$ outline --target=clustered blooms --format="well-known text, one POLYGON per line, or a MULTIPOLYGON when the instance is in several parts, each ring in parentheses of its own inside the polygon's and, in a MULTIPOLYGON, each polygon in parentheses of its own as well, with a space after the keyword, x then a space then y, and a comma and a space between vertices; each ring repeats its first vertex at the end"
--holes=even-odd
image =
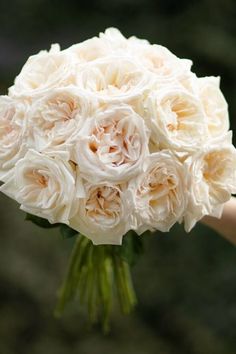
POLYGON ((117 29, 111 28, 98 36, 61 51, 57 43, 48 51, 42 51, 29 58, 6 96, 0 96, 0 169, 1 191, 21 204, 22 210, 47 219, 52 223, 64 223, 84 234, 96 244, 121 244, 123 235, 131 228, 140 234, 147 230, 168 231, 175 222, 184 222, 186 231, 190 231, 197 221, 205 215, 220 217, 224 204, 236 190, 236 151, 232 144, 232 135, 229 129, 229 124, 227 104, 219 88, 219 78, 213 77, 198 78, 191 70, 191 61, 178 58, 164 47, 133 37, 126 39, 117 29))

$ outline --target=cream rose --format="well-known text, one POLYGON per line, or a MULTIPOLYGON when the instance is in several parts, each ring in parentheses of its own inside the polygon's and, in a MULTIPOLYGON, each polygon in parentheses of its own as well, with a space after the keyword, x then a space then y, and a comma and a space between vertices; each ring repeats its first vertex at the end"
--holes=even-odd
POLYGON ((138 115, 128 106, 124 105, 118 106, 110 106, 85 122, 77 137, 77 143, 75 146, 75 161, 78 165, 82 175, 91 182, 97 183, 104 181, 110 181, 120 183, 126 181, 132 177, 143 171, 145 160, 148 153, 148 138, 149 134, 142 118, 138 115))
POLYGON ((78 68, 76 85, 80 88, 91 94, 92 93, 97 95, 102 102, 106 102, 127 103, 142 96, 150 87, 153 81, 153 78, 149 72, 144 70, 144 68, 137 63, 135 59, 127 58, 124 56, 113 55, 88 63, 86 66, 78 68))
POLYGON ((133 37, 129 39, 129 49, 130 55, 138 59, 141 64, 155 75, 158 85, 163 84, 173 84, 181 82, 186 77, 192 76, 190 71, 192 63, 190 60, 185 59, 181 59, 177 57, 166 48, 160 45, 151 45, 136 38, 133 37))
POLYGON ((85 64, 88 62, 93 61, 111 54, 111 50, 110 50, 109 46, 100 39, 98 37, 94 37, 92 38, 77 44, 73 45, 64 51, 74 55, 77 60, 77 63, 81 64, 85 64))
POLYGON ((64 159, 70 160, 72 147, 75 143, 78 132, 81 126, 89 115, 91 115, 96 106, 96 100, 89 100, 88 95, 85 96, 84 93, 75 88, 59 88, 51 90, 43 97, 35 101, 32 106, 30 117, 30 128, 29 138, 31 147, 38 151, 50 153, 55 156, 59 155, 64 159))
POLYGON ((17 162, 15 168, 8 175, 6 183, 1 186, 0 190, 7 195, 14 199, 21 204, 21 209, 32 214, 48 219, 52 223, 69 223, 69 219, 76 212, 75 205, 75 199, 83 194, 83 189, 78 176, 76 176, 76 171, 74 166, 67 162, 41 154, 33 150, 29 150, 25 156, 17 162))
POLYGON ((45 90, 74 84, 75 80, 75 65, 73 56, 66 52, 60 51, 60 46, 56 44, 51 47, 50 52, 42 51, 37 54, 30 57, 29 58, 23 67, 20 73, 16 78, 13 86, 9 88, 9 95, 15 97, 15 96, 28 97, 30 101, 32 96, 43 94, 45 90))
POLYGON ((219 77, 204 77, 198 79, 197 84, 198 82, 199 92, 200 98, 202 102, 207 120, 209 133, 213 137, 224 135, 229 129, 229 125, 228 106, 224 97, 219 87, 220 81, 219 77))
POLYGON ((13 100, 7 96, 0 96, 0 180, 5 181, 5 176, 7 172, 13 168, 15 164, 26 152, 27 147, 26 140, 27 114, 27 107, 24 102, 18 101, 13 100))
POLYGON ((124 186, 116 185, 112 185, 108 183, 96 185, 88 183, 85 183, 85 198, 79 200, 78 209, 76 214, 70 221, 70 226, 76 230, 90 238, 95 245, 104 244, 121 244, 123 235, 130 229, 129 219, 131 211, 128 207, 124 186))
POLYGON ((148 125, 151 131, 151 139, 153 142, 160 143, 163 147, 181 151, 194 151, 198 150, 200 144, 206 143, 208 139, 208 133, 207 124, 204 111, 200 100, 194 95, 179 87, 167 87, 161 91, 153 91, 149 96, 145 104, 146 109, 145 118, 148 125))
POLYGON ((114 53, 127 54, 128 45, 128 41, 117 28, 116 28, 110 27, 112 28, 107 28, 104 33, 100 32, 99 37, 100 42, 108 48, 109 48, 111 53, 114 53))
POLYGON ((140 234, 147 230, 159 230, 165 232, 169 230, 175 222, 181 222, 185 211, 187 198, 186 183, 186 169, 171 152, 163 150, 163 151, 149 155, 147 170, 135 179, 131 180, 129 187, 130 198, 133 202, 135 213, 137 220, 137 232, 140 234))
POLYGON ((178 58, 166 48, 160 45, 151 45, 147 40, 136 38, 138 37, 133 36, 127 39, 122 34, 117 28, 108 28, 104 33, 100 33, 99 37, 104 46, 110 48, 111 53, 120 54, 132 60, 138 61, 140 65, 155 74, 159 82, 172 82, 180 77, 184 74, 190 74, 190 70, 192 63, 190 60, 178 58))
POLYGON ((220 218, 223 208, 223 204, 229 200, 231 196, 231 194, 236 192, 236 150, 231 143, 232 136, 229 132, 228 134, 213 141, 198 152, 188 158, 185 162, 186 167, 188 171, 189 180, 189 184, 188 188, 189 192, 189 198, 187 210, 184 218, 185 222, 185 228, 188 232, 195 224, 199 220, 205 215, 210 215, 220 218))

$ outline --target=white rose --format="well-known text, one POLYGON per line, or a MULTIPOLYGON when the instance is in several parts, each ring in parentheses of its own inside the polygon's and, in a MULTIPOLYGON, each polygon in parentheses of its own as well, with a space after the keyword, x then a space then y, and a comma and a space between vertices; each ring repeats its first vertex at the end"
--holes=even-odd
POLYGON ((30 145, 36 150, 41 152, 43 151, 54 155, 58 155, 67 160, 71 158, 70 154, 73 144, 75 144, 77 134, 84 121, 92 112, 96 105, 95 101, 89 100, 87 95, 74 88, 60 88, 48 91, 44 97, 35 101, 32 106, 30 124, 30 145))
POLYGON ((105 184, 93 185, 95 184, 85 183, 86 198, 79 200, 78 210, 75 216, 70 221, 70 226, 86 236, 96 245, 103 244, 121 244, 123 235, 130 229, 129 218, 131 212, 126 199, 125 191, 122 186, 117 185, 105 184))
POLYGON ((109 48, 111 52, 123 54, 127 54, 128 41, 127 40, 118 29, 114 28, 110 27, 112 28, 107 28, 104 33, 100 33, 99 36, 100 42, 104 45, 109 48))
POLYGON ((75 205, 75 199, 83 194, 83 190, 80 183, 79 176, 76 177, 76 172, 74 166, 61 160, 41 154, 33 150, 29 150, 25 156, 17 162, 14 170, 9 173, 6 183, 1 186, 0 190, 7 195, 14 199, 21 204, 21 209, 32 214, 48 219, 52 223, 57 223, 59 222, 68 224, 68 220, 76 212, 75 205))
POLYGON ((186 182, 186 169, 171 152, 164 150, 160 152, 152 154, 149 157, 147 169, 144 173, 140 174, 137 178, 130 181, 128 189, 133 203, 137 220, 137 232, 140 234, 147 230, 159 230, 164 232, 168 231, 177 222, 181 222, 184 214, 187 199, 186 182))
POLYGON ((146 157, 148 154, 148 133, 142 118, 138 115, 128 106, 121 105, 119 106, 111 106, 84 122, 84 124, 78 135, 77 142, 75 149, 75 161, 78 165, 82 176, 91 181, 96 183, 108 180, 119 183, 126 181, 139 173, 143 170, 146 157))
POLYGON ((76 85, 80 88, 91 94, 96 94, 102 102, 106 102, 127 103, 143 95, 146 91, 150 89, 153 79, 152 75, 130 58, 126 58, 122 56, 112 55, 89 63, 85 66, 78 69, 77 74, 77 78, 76 85))
POLYGON ((229 123, 228 108, 227 103, 219 87, 220 81, 220 77, 204 77, 198 79, 199 94, 202 102, 207 120, 209 132, 212 137, 216 137, 225 134, 229 129, 229 123))
POLYGON ((146 112, 145 117, 147 124, 151 131, 151 140, 157 144, 161 143, 163 147, 183 151, 195 151, 199 148, 199 144, 203 144, 207 142, 208 136, 207 124, 204 111, 200 100, 195 96, 180 87, 167 87, 161 91, 154 91, 150 94, 145 103, 146 112))
POLYGON ((121 55, 133 61, 134 59, 142 66, 156 75, 156 79, 160 82, 171 82, 181 77, 186 73, 190 74, 190 70, 192 63, 190 60, 178 58, 166 48, 160 45, 151 45, 147 40, 136 38, 138 37, 133 36, 127 39, 122 34, 117 28, 107 28, 104 33, 100 33, 99 37, 104 45, 110 48, 112 53, 121 55))
POLYGON ((17 161, 22 157, 23 157, 26 151, 26 133, 27 117, 26 119, 27 111, 27 106, 22 102, 15 101, 7 96, 0 96, 0 180, 5 181, 5 177, 6 173, 12 169, 17 161))
POLYGON ((186 214, 184 218, 185 222, 185 230, 190 231, 197 221, 201 219, 205 215, 210 215, 220 218, 223 208, 223 204, 229 200, 231 196, 231 193, 236 193, 236 151, 231 142, 232 136, 230 132, 226 135, 213 141, 209 145, 202 148, 193 155, 188 158, 185 162, 188 170, 189 182, 188 191, 189 189, 189 199, 186 214))
POLYGON ((155 75, 158 84, 172 84, 181 80, 181 78, 191 74, 190 71, 192 63, 190 60, 185 59, 181 59, 177 57, 166 48, 160 45, 150 45, 147 41, 142 41, 132 36, 129 40, 129 49, 130 56, 135 57, 141 64, 155 75))
POLYGON ((101 58, 105 56, 110 55, 111 51, 108 45, 105 43, 100 39, 96 37, 92 38, 77 44, 73 45, 65 50, 64 51, 64 52, 68 52, 70 54, 72 53, 80 64, 85 64, 88 62, 101 58))
POLYGON ((60 51, 59 45, 52 45, 50 52, 42 51, 37 54, 30 57, 29 58, 23 67, 20 73, 15 79, 15 83, 9 90, 9 96, 23 96, 31 98, 31 97, 39 94, 43 94, 45 90, 57 87, 66 86, 74 84, 75 78, 74 60, 73 56, 68 53, 60 51))

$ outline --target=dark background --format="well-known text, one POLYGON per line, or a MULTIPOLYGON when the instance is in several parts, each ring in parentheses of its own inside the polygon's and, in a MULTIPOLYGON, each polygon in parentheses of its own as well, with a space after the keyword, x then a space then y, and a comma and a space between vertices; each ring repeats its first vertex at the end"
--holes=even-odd
MULTIPOLYGON (((188 236, 180 226, 176 227, 168 234, 153 235, 146 240, 146 252, 132 271, 140 305, 131 317, 122 317, 116 305, 112 317, 112 332, 104 337, 98 327, 88 331, 84 311, 76 304, 72 305, 61 320, 56 320, 52 314, 56 299, 56 293, 65 271, 72 244, 72 240, 64 240, 54 231, 43 231, 24 220, 24 213, 20 212, 15 202, 0 194, 0 354, 76 354, 103 354, 107 353, 148 354, 236 354, 236 248, 202 225, 198 225, 188 236)), ((169 0, 158 1, 144 0, 98 0, 80 1, 18 0, 0 1, 0 94, 5 94, 28 57, 42 49, 48 49, 51 43, 59 42, 63 48, 93 36, 111 26, 118 27, 126 36, 135 35, 166 46, 178 56, 194 60, 193 70, 200 76, 221 75, 221 87, 229 104, 231 127, 235 128, 236 96, 236 4, 234 0, 177 1, 169 0)))

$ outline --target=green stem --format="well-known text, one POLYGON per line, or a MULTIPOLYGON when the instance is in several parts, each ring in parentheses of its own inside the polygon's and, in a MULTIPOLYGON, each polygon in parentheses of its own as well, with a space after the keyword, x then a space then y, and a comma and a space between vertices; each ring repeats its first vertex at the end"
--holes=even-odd
POLYGON ((130 313, 136 304, 137 300, 133 286, 129 263, 124 260, 121 253, 116 250, 113 246, 94 246, 90 240, 84 236, 80 235, 76 240, 71 256, 66 276, 58 295, 58 302, 55 311, 55 316, 61 316, 66 305, 78 295, 81 304, 86 305, 89 316, 90 322, 93 323, 100 319, 105 333, 109 330, 109 322, 112 306, 114 291, 116 287, 122 312, 126 314, 130 313))
POLYGON ((119 299, 120 306, 123 313, 125 314, 129 314, 133 309, 137 302, 137 300, 132 281, 132 278, 130 272, 130 268, 129 264, 120 257, 115 254, 113 259, 114 261, 114 270, 116 278, 116 286, 119 299))
POLYGON ((62 314, 67 303, 74 297, 76 289, 75 283, 78 281, 77 277, 79 268, 81 263, 81 259, 83 254, 82 250, 86 245, 86 238, 79 236, 78 236, 75 242, 72 253, 70 258, 69 265, 65 279, 61 288, 59 291, 58 298, 58 302, 55 311, 55 316, 60 317, 62 314))

